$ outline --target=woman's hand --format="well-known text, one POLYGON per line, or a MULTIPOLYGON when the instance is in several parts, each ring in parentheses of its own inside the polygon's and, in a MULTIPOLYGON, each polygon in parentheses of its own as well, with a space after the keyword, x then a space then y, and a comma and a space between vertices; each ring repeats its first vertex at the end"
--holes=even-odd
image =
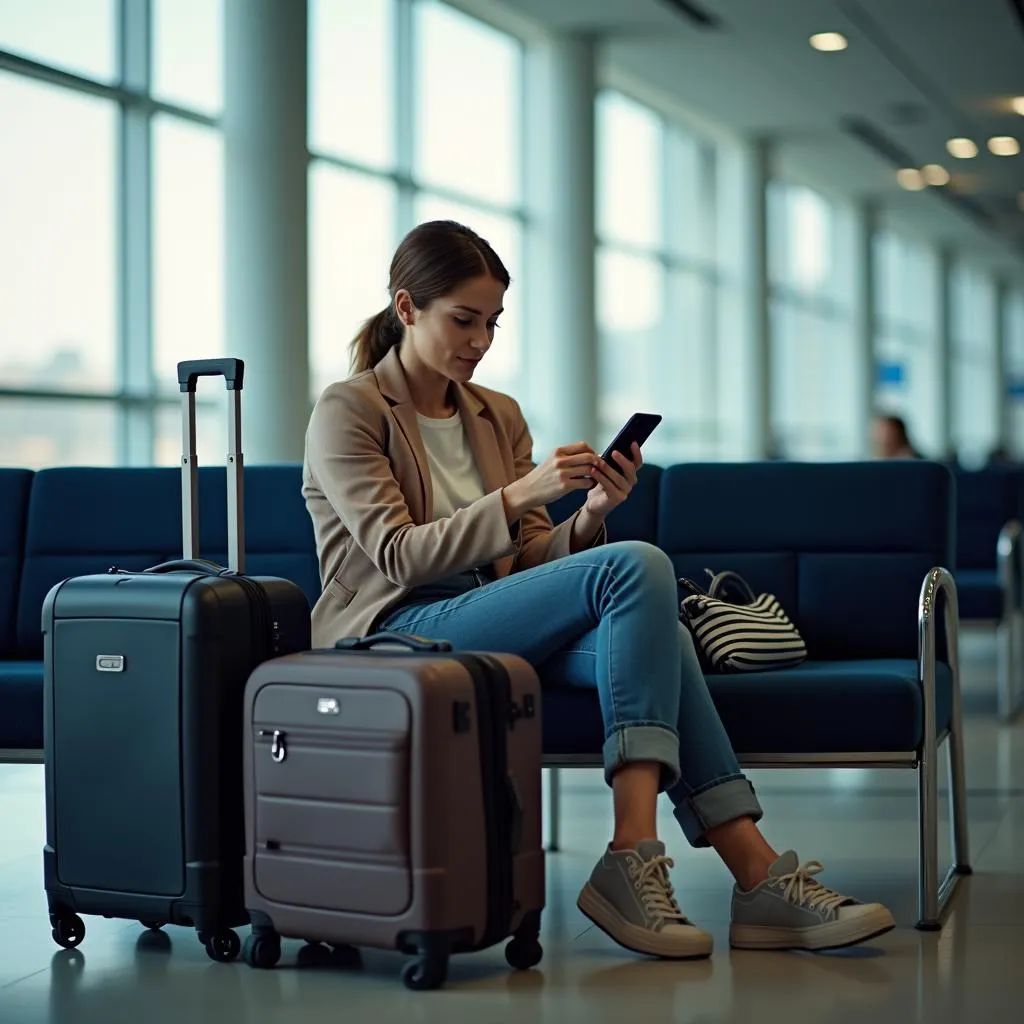
POLYGON ((612 453, 612 458, 617 463, 615 468, 597 457, 597 463, 589 470, 589 474, 594 483, 587 496, 584 507, 593 514, 603 518, 616 507, 624 502, 635 485, 639 468, 644 464, 639 446, 635 441, 632 446, 632 460, 616 451, 612 453))
POLYGON ((593 486, 593 479, 587 473, 600 459, 589 445, 582 442, 559 447, 542 463, 525 476, 503 489, 512 507, 522 513, 549 503, 574 490, 588 489, 593 486))

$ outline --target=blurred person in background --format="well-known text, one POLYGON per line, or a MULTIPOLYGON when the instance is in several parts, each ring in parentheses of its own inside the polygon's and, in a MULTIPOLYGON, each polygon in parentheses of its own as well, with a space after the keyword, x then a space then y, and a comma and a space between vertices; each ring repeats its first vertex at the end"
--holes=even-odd
POLYGON ((922 456, 915 448, 910 439, 906 423, 901 417, 893 415, 877 415, 874 421, 872 430, 873 448, 876 457, 882 459, 918 459, 922 456))

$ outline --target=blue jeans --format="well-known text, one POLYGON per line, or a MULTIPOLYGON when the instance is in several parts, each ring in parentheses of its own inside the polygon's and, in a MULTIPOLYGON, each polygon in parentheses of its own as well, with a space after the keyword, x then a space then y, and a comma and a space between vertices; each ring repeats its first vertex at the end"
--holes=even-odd
POLYGON ((706 831, 743 815, 759 821, 762 811, 749 781, 743 776, 707 688, 689 633, 679 622, 677 586, 672 561, 658 547, 629 540, 582 551, 441 600, 399 606, 383 617, 378 627, 446 639, 457 649, 515 653, 534 665, 543 684, 551 682, 597 688, 605 726, 603 757, 607 781, 624 765, 634 762, 658 762, 662 767, 662 789, 667 791, 684 834, 693 846, 707 846, 706 831))

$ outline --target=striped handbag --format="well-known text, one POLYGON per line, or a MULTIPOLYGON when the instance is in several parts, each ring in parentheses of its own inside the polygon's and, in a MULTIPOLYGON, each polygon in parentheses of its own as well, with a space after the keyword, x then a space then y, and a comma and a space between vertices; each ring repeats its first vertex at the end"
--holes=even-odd
POLYGON ((804 640, 775 597, 770 594, 755 595, 745 580, 735 572, 714 573, 705 569, 711 580, 707 593, 689 579, 679 578, 679 586, 690 593, 681 601, 680 621, 692 631, 704 668, 715 673, 761 671, 797 665, 807 658, 804 640))

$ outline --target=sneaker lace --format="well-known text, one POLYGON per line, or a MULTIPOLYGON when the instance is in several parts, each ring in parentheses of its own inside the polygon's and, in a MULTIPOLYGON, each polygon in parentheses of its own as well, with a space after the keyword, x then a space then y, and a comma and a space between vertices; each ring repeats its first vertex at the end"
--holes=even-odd
POLYGON ((787 901, 800 905, 804 905, 812 910, 823 909, 834 915, 840 906, 848 902, 849 898, 824 886, 812 877, 825 869, 822 863, 813 860, 800 865, 794 872, 776 877, 771 884, 784 890, 784 896, 787 901))
POLYGON ((667 922, 689 923, 679 906, 674 896, 674 891, 668 875, 668 870, 674 866, 674 861, 667 856, 657 855, 644 862, 634 862, 629 869, 644 906, 648 912, 667 922))

